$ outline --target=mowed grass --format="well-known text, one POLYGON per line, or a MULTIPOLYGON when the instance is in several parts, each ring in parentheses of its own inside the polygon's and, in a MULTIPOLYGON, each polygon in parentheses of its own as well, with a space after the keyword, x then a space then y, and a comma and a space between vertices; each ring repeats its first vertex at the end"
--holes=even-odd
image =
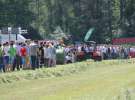
POLYGON ((135 67, 134 58, 131 62, 131 60, 122 60, 106 61, 100 62, 86 61, 78 63, 66 65, 58 66, 55 68, 41 69, 34 71, 23 71, 11 73, 3 74, 0 75, 0 100, 135 100, 135 67))

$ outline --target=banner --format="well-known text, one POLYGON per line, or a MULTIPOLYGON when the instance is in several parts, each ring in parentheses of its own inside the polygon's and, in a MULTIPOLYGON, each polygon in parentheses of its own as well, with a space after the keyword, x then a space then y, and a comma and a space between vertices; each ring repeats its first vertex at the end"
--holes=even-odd
POLYGON ((116 38, 112 40, 112 43, 115 44, 120 44, 131 43, 135 43, 135 38, 116 38))
POLYGON ((89 38, 90 38, 92 34, 95 29, 96 28, 90 28, 88 32, 87 32, 85 37, 84 40, 86 42, 87 42, 89 38))

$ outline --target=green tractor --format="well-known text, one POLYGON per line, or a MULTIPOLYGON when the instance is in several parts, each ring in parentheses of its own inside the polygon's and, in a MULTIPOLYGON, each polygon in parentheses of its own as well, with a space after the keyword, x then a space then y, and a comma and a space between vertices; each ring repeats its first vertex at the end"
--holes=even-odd
POLYGON ((59 45, 56 49, 56 58, 57 62, 56 60, 57 64, 64 64, 65 60, 64 47, 60 46, 59 45))

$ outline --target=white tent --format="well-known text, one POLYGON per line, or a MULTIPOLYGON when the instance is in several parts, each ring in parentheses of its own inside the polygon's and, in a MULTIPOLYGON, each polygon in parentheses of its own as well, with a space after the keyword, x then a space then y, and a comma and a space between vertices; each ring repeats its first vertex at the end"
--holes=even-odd
MULTIPOLYGON (((3 43, 10 41, 9 40, 9 34, 0 34, 0 42, 3 43)), ((18 34, 17 37, 17 41, 20 42, 25 42, 26 41, 26 37, 25 39, 22 35, 18 34)), ((10 34, 10 40, 12 41, 16 41, 16 34, 10 34)))

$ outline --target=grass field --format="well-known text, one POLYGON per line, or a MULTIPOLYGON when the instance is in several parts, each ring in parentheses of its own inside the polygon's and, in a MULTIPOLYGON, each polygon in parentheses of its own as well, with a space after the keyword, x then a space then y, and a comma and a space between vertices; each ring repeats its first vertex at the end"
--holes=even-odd
POLYGON ((0 100, 135 100, 135 64, 130 61, 121 60, 119 61, 109 61, 97 62, 87 61, 79 63, 60 66, 57 66, 57 68, 40 69, 35 71, 23 71, 11 73, 3 74, 0 75, 0 100))

